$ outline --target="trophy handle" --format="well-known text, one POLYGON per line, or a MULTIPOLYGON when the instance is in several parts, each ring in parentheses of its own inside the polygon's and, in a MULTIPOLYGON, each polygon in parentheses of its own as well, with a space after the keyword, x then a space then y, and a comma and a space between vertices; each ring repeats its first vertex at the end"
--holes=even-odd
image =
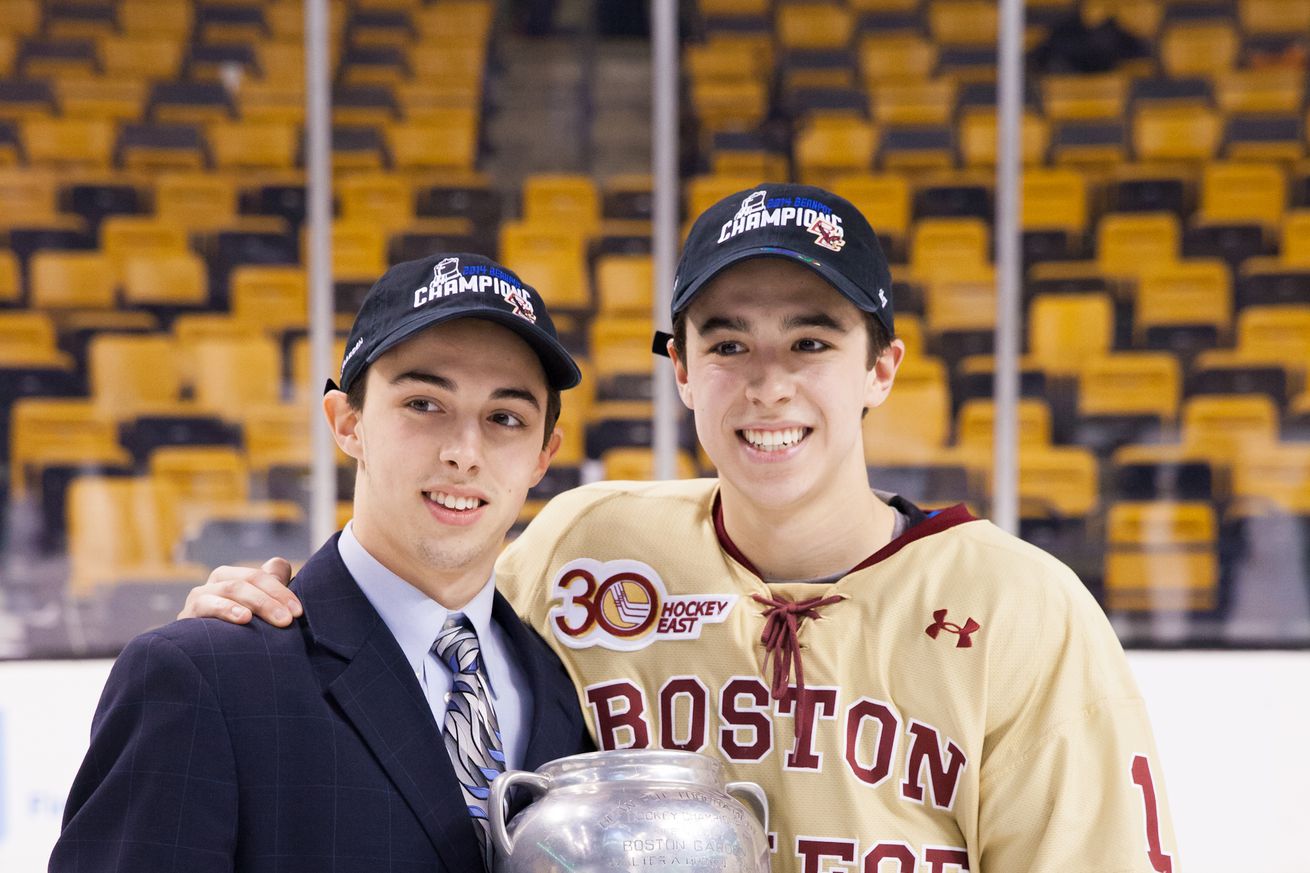
POLYGON ((726 787, 727 793, 751 809, 763 826, 766 834, 769 830, 769 810, 767 797, 763 789, 757 783, 746 781, 728 783, 726 787))
POLYGON ((520 784, 536 799, 545 794, 548 788, 548 782, 546 778, 534 772, 513 770, 496 777, 491 784, 491 794, 488 812, 490 817, 490 830, 497 855, 508 859, 511 854, 512 845, 507 828, 507 804, 510 788, 520 784))

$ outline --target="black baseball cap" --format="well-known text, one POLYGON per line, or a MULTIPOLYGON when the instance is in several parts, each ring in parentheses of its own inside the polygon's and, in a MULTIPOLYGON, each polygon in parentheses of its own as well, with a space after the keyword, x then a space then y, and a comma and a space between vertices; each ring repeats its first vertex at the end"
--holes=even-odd
MULTIPOLYGON (((461 318, 480 318, 500 324, 520 335, 538 354, 551 389, 573 388, 582 378, 576 364, 560 342, 552 320, 540 295, 511 271, 486 257, 468 253, 440 253, 393 266, 369 289, 352 326, 341 367, 340 390, 348 391, 353 382, 383 353, 427 327, 461 318)), ((329 380, 327 390, 338 388, 329 380)))
POLYGON ((791 259, 812 269, 861 310, 875 315, 893 336, 892 284, 889 267, 876 235, 866 218, 846 199, 819 187, 784 183, 764 183, 728 196, 705 211, 691 228, 674 281, 672 315, 682 312, 706 283, 728 267, 745 260, 762 257, 791 259))

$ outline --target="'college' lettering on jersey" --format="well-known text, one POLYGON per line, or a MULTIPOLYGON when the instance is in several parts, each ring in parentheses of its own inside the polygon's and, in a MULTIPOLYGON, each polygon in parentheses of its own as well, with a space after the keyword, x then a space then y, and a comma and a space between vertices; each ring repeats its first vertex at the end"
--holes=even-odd
POLYGON ((703 625, 723 622, 736 604, 739 595, 669 595, 666 586, 653 568, 644 563, 628 560, 601 562, 586 557, 568 563, 560 569, 552 583, 550 597, 560 602, 548 612, 549 626, 558 640, 569 648, 580 649, 596 646, 618 651, 637 651, 658 640, 684 640, 699 639, 703 625))

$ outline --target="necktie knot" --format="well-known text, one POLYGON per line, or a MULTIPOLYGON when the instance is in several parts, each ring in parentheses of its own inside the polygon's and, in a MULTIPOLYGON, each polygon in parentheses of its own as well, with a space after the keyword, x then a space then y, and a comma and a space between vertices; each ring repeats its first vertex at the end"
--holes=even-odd
POLYGON ((476 674, 481 666, 481 653, 477 634, 468 618, 463 615, 453 615, 447 619, 437 637, 433 647, 434 652, 453 674, 476 674))

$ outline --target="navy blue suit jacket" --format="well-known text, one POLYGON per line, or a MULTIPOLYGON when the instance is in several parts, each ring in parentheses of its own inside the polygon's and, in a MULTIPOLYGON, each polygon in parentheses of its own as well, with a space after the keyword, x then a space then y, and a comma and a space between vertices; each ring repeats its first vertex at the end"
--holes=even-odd
MULTIPOLYGON (((112 669, 94 719, 90 747, 71 791, 49 871, 144 873, 235 871, 370 873, 410 871, 469 873, 482 870, 481 852, 439 730, 418 681, 397 643, 342 563, 334 536, 305 566, 293 584, 306 612, 291 629, 278 629, 257 620, 244 627, 215 620, 183 620, 139 636, 126 647, 112 669)), ((533 688, 533 711, 525 763, 528 768, 591 748, 572 683, 557 658, 497 593, 492 617, 504 628, 533 688)))

